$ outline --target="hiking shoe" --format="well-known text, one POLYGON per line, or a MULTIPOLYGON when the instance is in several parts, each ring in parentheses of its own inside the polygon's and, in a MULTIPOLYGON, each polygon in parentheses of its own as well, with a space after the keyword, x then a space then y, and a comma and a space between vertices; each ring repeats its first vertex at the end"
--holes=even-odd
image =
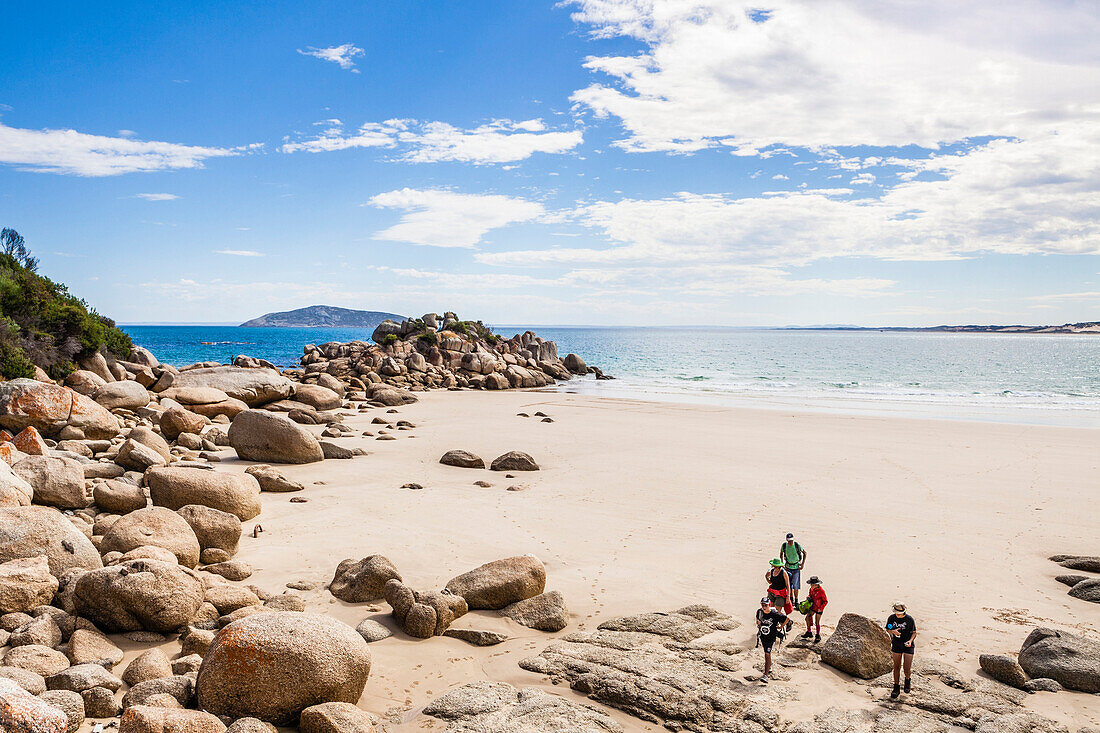
POLYGON ((769 679, 767 675, 766 674, 761 676, 760 681, 761 683, 765 684, 769 683, 769 679))
POLYGON ((904 693, 911 693, 911 678, 906 678, 904 681, 904 693))
POLYGON ((899 697, 900 693, 900 685, 894 685, 890 697, 891 699, 895 699, 899 697))
POLYGON ((814 638, 814 643, 816 644, 821 642, 821 638, 820 634, 816 634, 814 638))
POLYGON ((812 637, 813 636, 812 632, 808 631, 803 634, 802 634, 800 638, 804 639, 808 639, 812 637))
POLYGON ((793 627, 793 621, 788 621, 786 625, 786 632, 790 632, 793 627))

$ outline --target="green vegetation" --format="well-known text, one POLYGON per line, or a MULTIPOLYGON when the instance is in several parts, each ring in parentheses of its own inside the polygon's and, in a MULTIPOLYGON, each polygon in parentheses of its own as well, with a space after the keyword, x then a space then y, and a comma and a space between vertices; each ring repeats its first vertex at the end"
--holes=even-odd
POLYGON ((436 345, 438 342, 438 336, 436 332, 427 332, 419 335, 417 338, 419 342, 428 345, 436 345))
POLYGON ((383 345, 391 345, 397 343, 399 337, 395 334, 391 333, 385 335, 382 340, 383 345))
POLYGON ((127 358, 132 346, 130 338, 116 327, 113 321, 98 314, 83 301, 71 295, 65 286, 37 274, 38 261, 27 249, 23 238, 13 229, 5 228, 0 233, 0 375, 7 379, 34 376, 34 366, 38 365, 53 378, 61 378, 75 369, 74 361, 102 350, 119 358, 127 358))

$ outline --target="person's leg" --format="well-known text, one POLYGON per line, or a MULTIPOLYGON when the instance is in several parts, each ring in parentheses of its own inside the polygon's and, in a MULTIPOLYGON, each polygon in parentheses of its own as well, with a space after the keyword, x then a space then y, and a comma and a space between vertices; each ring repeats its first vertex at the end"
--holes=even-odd
POLYGON ((812 622, 814 614, 812 612, 805 615, 805 620, 806 628, 804 633, 801 638, 809 639, 812 635, 812 622))
POLYGON ((910 653, 902 655, 904 662, 905 692, 909 692, 911 687, 911 674, 914 655, 910 653))
POLYGON ((772 660, 772 656, 770 651, 765 651, 765 656, 764 675, 766 676, 770 675, 772 660))
POLYGON ((815 636, 820 639, 821 629, 821 621, 822 613, 818 612, 814 614, 816 627, 815 636))
POLYGON ((799 601, 800 579, 800 570, 789 570, 788 573, 791 590, 791 599, 794 606, 797 607, 799 601))
POLYGON ((900 675, 903 655, 899 653, 893 653, 893 689, 891 695, 892 698, 896 698, 900 693, 900 675))

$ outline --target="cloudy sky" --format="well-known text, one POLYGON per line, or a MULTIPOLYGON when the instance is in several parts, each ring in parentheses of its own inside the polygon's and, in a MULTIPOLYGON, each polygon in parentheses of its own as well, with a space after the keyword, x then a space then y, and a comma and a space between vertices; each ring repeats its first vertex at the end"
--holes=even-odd
POLYGON ((586 0, 464 3, 410 0, 399 2, 163 3, 21 3, 0 12, 19 41, 6 44, 0 74, 0 224, 20 230, 50 276, 117 321, 240 321, 268 311, 322 304, 410 313, 452 310, 496 324, 815 324, 1057 323, 1100 319, 1100 7, 1086 0, 755 0, 586 0))

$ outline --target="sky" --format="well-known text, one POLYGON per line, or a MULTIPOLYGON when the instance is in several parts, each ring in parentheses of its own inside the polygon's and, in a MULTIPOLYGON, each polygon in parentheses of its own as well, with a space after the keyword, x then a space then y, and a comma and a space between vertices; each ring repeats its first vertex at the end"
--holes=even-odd
POLYGON ((0 225, 17 229, 41 261, 40 270, 118 322, 239 322, 267 312, 318 304, 415 314, 450 310, 488 323, 627 325, 933 325, 945 323, 1056 323, 1100 320, 1100 6, 1090 0, 753 0, 608 0, 437 2, 120 2, 105 5, 82 2, 7 3, 0 14, 10 38, 0 62, 0 225))

